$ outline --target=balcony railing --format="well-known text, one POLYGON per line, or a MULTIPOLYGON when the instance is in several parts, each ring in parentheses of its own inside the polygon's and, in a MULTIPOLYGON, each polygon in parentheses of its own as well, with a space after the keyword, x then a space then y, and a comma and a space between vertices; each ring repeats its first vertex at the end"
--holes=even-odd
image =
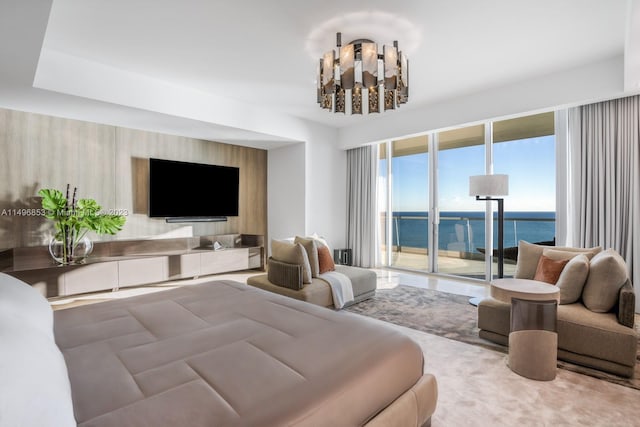
MULTIPOLYGON (((485 241, 484 218, 484 213, 471 212, 467 215, 441 214, 438 235, 438 257, 458 258, 468 260, 474 260, 484 263, 484 245, 485 241)), ((504 226, 505 264, 515 264, 515 249, 508 249, 517 247, 519 239, 531 242, 553 241, 555 234, 555 214, 547 212, 515 212, 511 213, 506 212, 504 226)), ((394 213, 392 217, 392 253, 396 256, 391 265, 402 267, 402 259, 398 258, 398 253, 421 255, 426 258, 429 246, 428 229, 428 215, 419 213, 394 213)), ((494 249, 497 248, 497 218, 494 217, 494 249)), ((386 213, 382 213, 380 217, 381 230, 385 230, 386 213)), ((383 238, 382 252, 386 251, 386 246, 383 238)), ((425 270, 427 265, 426 259, 423 264, 425 270)), ((416 261, 409 262, 415 266, 416 261)), ((405 256, 405 260, 413 257, 405 256)))

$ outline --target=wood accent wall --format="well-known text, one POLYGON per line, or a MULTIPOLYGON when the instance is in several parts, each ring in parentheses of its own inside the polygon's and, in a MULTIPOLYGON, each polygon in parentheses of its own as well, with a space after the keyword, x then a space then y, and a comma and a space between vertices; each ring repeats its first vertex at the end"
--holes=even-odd
MULTIPOLYGON (((126 226, 115 236, 92 236, 96 241, 119 239, 188 237, 205 235, 238 233, 267 235, 267 151, 263 150, 208 141, 35 114, 4 109, 0 109, 0 249, 47 244, 53 233, 52 222, 38 216, 15 214, 20 210, 26 213, 40 208, 40 200, 36 192, 41 188, 56 188, 64 191, 68 183, 78 187, 79 198, 95 198, 104 209, 119 209, 128 211, 126 226), (148 177, 148 161, 150 157, 172 160, 240 167, 240 196, 238 217, 229 217, 228 222, 167 224, 163 219, 151 219, 147 215, 148 177)), ((202 188, 203 197, 215 197, 216 188, 224 183, 194 183, 202 188)))

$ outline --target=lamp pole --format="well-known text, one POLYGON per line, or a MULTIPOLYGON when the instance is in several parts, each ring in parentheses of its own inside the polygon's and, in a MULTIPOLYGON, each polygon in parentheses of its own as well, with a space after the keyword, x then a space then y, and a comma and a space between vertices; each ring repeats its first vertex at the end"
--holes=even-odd
MULTIPOLYGON (((477 201, 498 201, 498 274, 499 278, 504 278, 504 198, 491 196, 504 196, 508 195, 508 175, 502 174, 493 174, 489 175, 469 176, 469 195, 474 196, 477 201)), ((469 302, 473 305, 478 305, 480 298, 472 298, 469 302)), ((493 258, 493 247, 484 249, 487 257, 489 253, 488 250, 491 250, 491 258, 493 258)), ((492 267, 489 265, 487 269, 491 276, 490 280, 493 278, 492 267)), ((492 240, 487 235, 485 240, 492 240)), ((487 228, 489 223, 486 223, 487 228)))

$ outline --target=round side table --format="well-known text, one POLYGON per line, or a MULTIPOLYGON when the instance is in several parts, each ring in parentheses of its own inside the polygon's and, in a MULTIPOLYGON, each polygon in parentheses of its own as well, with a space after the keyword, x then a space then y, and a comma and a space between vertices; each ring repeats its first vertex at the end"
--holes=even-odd
POLYGON ((559 301, 560 293, 556 286, 542 282, 524 279, 498 279, 491 282, 491 296, 496 299, 511 304, 511 320, 510 324, 508 364, 512 371, 527 378, 546 381, 554 379, 556 375, 557 355, 557 305, 559 301))

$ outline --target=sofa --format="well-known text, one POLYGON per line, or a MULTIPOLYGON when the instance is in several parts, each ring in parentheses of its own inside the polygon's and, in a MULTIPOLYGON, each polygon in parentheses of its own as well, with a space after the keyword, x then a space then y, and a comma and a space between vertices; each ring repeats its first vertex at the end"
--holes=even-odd
MULTIPOLYGON (((560 287, 560 301, 557 312, 558 354, 559 359, 626 377, 633 377, 636 362, 638 338, 634 328, 635 308, 635 294, 623 259, 612 248, 605 251, 598 247, 586 249, 542 246, 520 241, 515 278, 528 279, 550 282, 555 277, 556 282, 552 285, 560 287), (544 272, 544 265, 556 262, 555 267, 544 272)), ((478 304, 478 324, 480 337, 507 346, 510 329, 510 304, 486 297, 478 304)))
POLYGON ((264 290, 325 307, 339 309, 370 298, 375 295, 377 283, 377 274, 369 269, 335 264, 331 257, 327 242, 317 237, 302 237, 297 235, 295 239, 283 240, 271 240, 272 255, 267 262, 267 274, 253 276, 247 279, 247 284, 264 290), (336 306, 336 296, 331 283, 337 275, 332 273, 338 273, 350 283, 353 299, 340 303, 336 306))

